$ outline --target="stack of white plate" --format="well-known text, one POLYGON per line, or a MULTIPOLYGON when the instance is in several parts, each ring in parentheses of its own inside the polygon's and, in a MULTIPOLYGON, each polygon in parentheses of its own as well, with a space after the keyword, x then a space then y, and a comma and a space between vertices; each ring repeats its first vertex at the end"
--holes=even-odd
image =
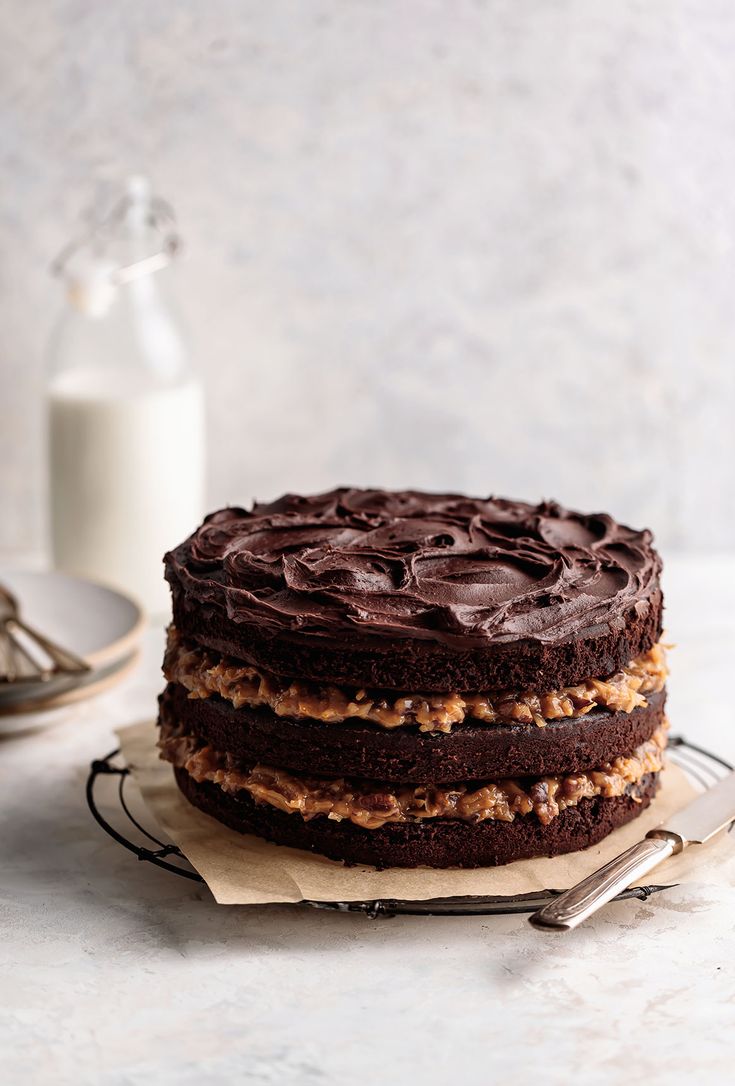
POLYGON ((46 637, 81 657, 89 664, 91 670, 80 676, 55 676, 45 681, 0 682, 0 715, 44 711, 92 696, 105 690, 125 676, 137 661, 139 641, 145 621, 141 607, 130 598, 109 588, 78 578, 55 572, 2 572, 0 582, 10 590, 19 602, 22 618, 46 637))

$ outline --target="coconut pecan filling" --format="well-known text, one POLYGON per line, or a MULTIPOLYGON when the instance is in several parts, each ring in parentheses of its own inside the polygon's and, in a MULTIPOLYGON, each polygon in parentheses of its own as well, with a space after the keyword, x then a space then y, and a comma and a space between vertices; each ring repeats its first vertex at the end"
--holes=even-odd
POLYGON ((244 790, 258 803, 267 803, 287 813, 298 813, 307 821, 321 815, 337 821, 348 820, 364 829, 377 829, 388 823, 438 818, 477 822, 487 820, 513 821, 515 817, 535 814, 543 826, 583 798, 620 796, 629 792, 644 776, 661 771, 669 726, 663 723, 649 739, 630 754, 620 756, 594 770, 570 775, 500 780, 496 782, 475 782, 436 786, 396 785, 346 779, 328 780, 297 776, 284 770, 259 764, 251 768, 241 766, 231 755, 213 750, 191 735, 178 735, 174 727, 162 725, 159 745, 162 758, 183 769, 198 782, 211 781, 232 794, 244 790))
POLYGON ((471 718, 489 724, 501 723, 545 725, 548 721, 581 716, 597 708, 628 713, 647 704, 646 695, 662 690, 667 674, 664 646, 660 642, 615 674, 602 679, 590 678, 576 685, 542 693, 530 691, 501 693, 394 694, 363 689, 347 690, 334 686, 281 678, 183 641, 174 627, 170 627, 163 671, 167 680, 185 686, 191 698, 205 699, 216 694, 232 703, 235 708, 267 706, 279 716, 336 723, 352 720, 367 720, 389 729, 406 725, 418 725, 421 731, 449 732, 453 726, 471 718))

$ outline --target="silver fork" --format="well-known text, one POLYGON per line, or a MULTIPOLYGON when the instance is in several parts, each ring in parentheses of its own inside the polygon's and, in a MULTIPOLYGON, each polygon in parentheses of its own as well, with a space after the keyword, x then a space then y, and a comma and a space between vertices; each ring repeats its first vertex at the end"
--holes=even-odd
POLYGON ((0 584, 0 684, 37 681, 46 681, 58 675, 80 675, 90 671, 90 666, 76 654, 56 644, 23 621, 20 616, 19 604, 13 594, 0 584))

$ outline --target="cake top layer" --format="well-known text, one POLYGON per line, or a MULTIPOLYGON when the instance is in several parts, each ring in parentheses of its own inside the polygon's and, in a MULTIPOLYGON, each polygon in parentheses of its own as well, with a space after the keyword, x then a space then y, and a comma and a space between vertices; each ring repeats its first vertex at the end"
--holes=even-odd
POLYGON ((166 556, 167 576, 179 584, 190 601, 213 606, 233 622, 256 628, 261 635, 316 638, 332 644, 364 638, 430 640, 460 651, 527 639, 550 644, 623 630, 630 615, 646 616, 651 595, 657 595, 661 564, 649 531, 633 531, 606 515, 572 512, 551 501, 535 505, 498 498, 476 499, 455 495, 342 488, 315 496, 288 495, 250 510, 227 508, 211 514, 187 541, 166 556))

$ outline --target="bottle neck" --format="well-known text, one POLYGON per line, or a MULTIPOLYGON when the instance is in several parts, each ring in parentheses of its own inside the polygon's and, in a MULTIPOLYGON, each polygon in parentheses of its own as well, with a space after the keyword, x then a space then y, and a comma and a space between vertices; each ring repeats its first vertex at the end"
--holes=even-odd
POLYGON ((61 265, 67 285, 67 299, 70 304, 51 352, 51 380, 73 373, 68 380, 78 385, 82 378, 96 385, 107 380, 111 388, 132 387, 135 391, 181 384, 192 377, 184 335, 167 294, 168 264, 176 246, 176 236, 166 231, 167 215, 165 207, 157 219, 148 183, 133 177, 116 209, 97 227, 84 244, 70 248, 61 265))

